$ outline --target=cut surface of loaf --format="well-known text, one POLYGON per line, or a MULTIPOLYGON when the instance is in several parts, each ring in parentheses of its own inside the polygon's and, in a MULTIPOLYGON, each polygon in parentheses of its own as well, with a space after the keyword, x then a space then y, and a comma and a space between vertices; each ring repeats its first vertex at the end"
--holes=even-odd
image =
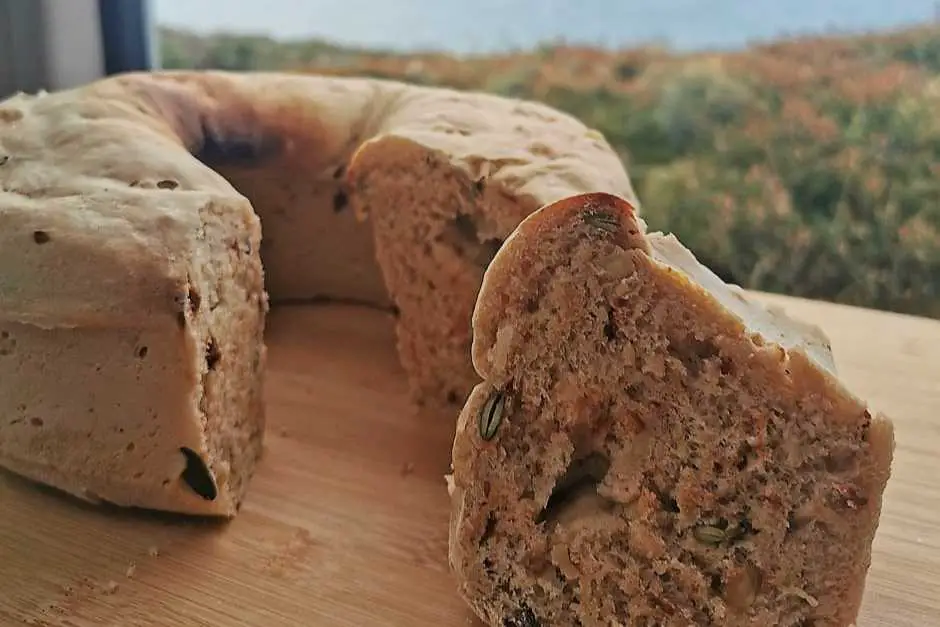
POLYGON ((191 513, 233 515, 263 446, 263 335, 266 305, 331 298, 396 309, 399 350, 416 401, 460 405, 478 379, 470 362, 470 318, 484 269, 501 242, 526 215, 550 201, 597 188, 634 197, 626 172, 604 139, 569 116, 534 103, 384 81, 295 75, 169 72, 122 75, 59 93, 13 96, 0 105, 0 465, 88 499, 191 513))
POLYGON ((453 452, 450 561, 465 599, 487 624, 497 626, 599 625, 846 626, 853 624, 860 605, 893 454, 893 423, 871 410, 839 382, 826 336, 817 328, 758 305, 737 288, 725 285, 672 236, 650 233, 627 201, 609 194, 585 194, 551 204, 526 219, 508 239, 487 270, 473 317, 473 362, 482 378, 460 414, 453 452))

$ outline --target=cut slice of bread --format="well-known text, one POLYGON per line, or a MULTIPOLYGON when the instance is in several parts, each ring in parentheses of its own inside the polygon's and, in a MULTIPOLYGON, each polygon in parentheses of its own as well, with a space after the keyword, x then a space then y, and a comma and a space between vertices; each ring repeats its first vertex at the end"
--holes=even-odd
POLYGON ((0 466, 89 499, 190 513, 233 515, 262 449, 265 289, 274 305, 325 298, 397 309, 399 351, 415 401, 459 407, 478 379, 470 360, 470 320, 484 270, 504 237, 538 206, 578 192, 601 189, 632 197, 632 187, 618 156, 601 136, 575 119, 543 105, 492 96, 375 80, 261 73, 167 72, 116 76, 77 89, 33 96, 19 95, 0 102, 0 466))
POLYGON ((624 198, 596 193, 563 199, 529 216, 505 243, 488 268, 473 316, 473 363, 484 381, 474 388, 460 416, 453 452, 450 560, 465 598, 487 624, 497 626, 600 625, 849 626, 859 610, 893 452, 893 423, 870 409, 840 383, 824 332, 755 303, 739 289, 725 285, 673 237, 650 233, 624 198))

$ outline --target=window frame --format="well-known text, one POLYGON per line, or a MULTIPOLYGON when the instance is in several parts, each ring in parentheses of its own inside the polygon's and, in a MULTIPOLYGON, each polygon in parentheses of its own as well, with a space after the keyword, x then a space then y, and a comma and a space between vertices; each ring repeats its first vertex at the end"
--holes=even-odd
POLYGON ((30 93, 71 88, 113 74, 134 71, 148 71, 158 67, 157 40, 151 0, 0 0, 0 100, 20 91, 30 93))

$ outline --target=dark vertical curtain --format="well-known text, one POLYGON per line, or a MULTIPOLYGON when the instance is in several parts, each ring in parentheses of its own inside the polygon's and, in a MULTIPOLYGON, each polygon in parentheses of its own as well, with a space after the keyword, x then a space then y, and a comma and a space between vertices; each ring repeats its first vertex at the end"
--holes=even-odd
POLYGON ((149 0, 98 0, 102 32, 105 73, 109 75, 134 71, 144 71, 152 69, 154 65, 154 35, 150 18, 149 0))

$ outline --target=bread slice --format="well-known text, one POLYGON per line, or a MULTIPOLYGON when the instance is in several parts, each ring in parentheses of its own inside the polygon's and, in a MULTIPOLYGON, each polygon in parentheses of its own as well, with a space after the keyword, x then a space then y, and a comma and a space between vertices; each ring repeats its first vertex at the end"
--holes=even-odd
POLYGON ((266 289, 272 305, 327 299, 357 302, 397 310, 400 353, 416 402, 460 406, 478 379, 470 360, 470 319, 485 267, 505 236, 541 204, 580 192, 599 188, 633 198, 633 191, 620 159, 599 134, 549 107, 512 99, 377 80, 260 73, 165 72, 115 76, 77 89, 34 96, 18 95, 0 103, 0 362, 0 465, 73 493, 126 505, 225 515, 233 514, 262 447, 263 312, 266 289), (194 493, 185 478, 206 484, 194 493))
POLYGON ((703 267, 674 237, 650 233, 625 199, 595 192, 562 200, 529 216, 507 240, 487 270, 473 317, 473 362, 484 381, 474 388, 461 414, 453 449, 450 561, 467 601, 488 625, 713 625, 848 626, 859 609, 893 452, 893 423, 872 411, 839 382, 826 336, 817 328, 762 307, 703 267))

